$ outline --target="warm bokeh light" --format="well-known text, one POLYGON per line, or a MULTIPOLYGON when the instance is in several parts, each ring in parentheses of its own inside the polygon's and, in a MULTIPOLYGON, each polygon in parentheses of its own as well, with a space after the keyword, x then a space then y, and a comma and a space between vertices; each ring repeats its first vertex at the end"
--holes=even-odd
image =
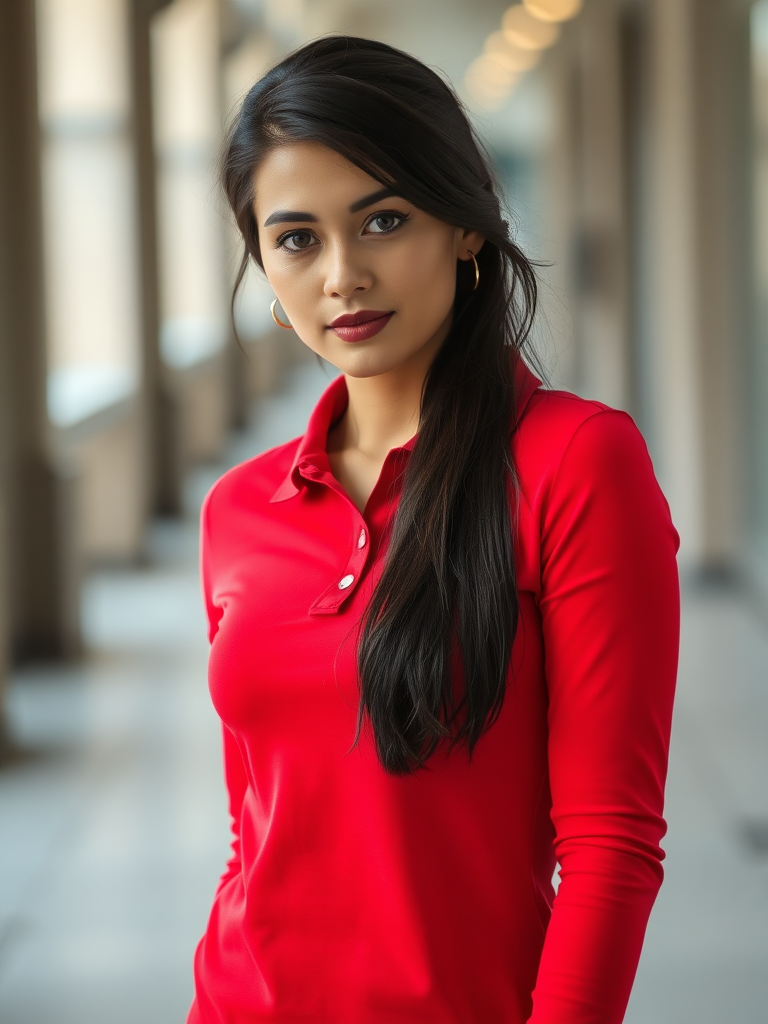
POLYGON ((503 54, 497 55, 484 54, 472 62, 467 70, 464 81, 465 87, 470 96, 490 110, 497 109, 510 94, 516 85, 520 72, 503 54))
POLYGON ((582 8, 582 0, 523 0, 526 10, 535 17, 544 22, 552 23, 564 21, 574 17, 582 8))
POLYGON ((505 94, 509 89, 516 79, 517 75, 513 69, 506 66, 496 59, 487 55, 483 55, 472 62, 467 70, 466 76, 467 80, 471 80, 486 92, 493 95, 505 94))
POLYGON ((535 17, 523 4, 516 4, 508 9, 502 17, 502 31, 511 44, 522 49, 531 50, 539 50, 553 45, 559 37, 559 26, 551 21, 545 21, 535 17))
POLYGON ((503 32, 498 31, 491 34, 486 41, 484 49, 486 55, 497 61, 510 70, 521 72, 526 71, 535 66, 540 57, 540 51, 532 49, 522 49, 513 45, 503 32))
POLYGON ((497 110, 502 106, 506 98, 506 94, 499 96, 493 96, 483 91, 482 87, 477 84, 474 80, 467 78, 464 83, 467 94, 478 104, 490 112, 497 110))

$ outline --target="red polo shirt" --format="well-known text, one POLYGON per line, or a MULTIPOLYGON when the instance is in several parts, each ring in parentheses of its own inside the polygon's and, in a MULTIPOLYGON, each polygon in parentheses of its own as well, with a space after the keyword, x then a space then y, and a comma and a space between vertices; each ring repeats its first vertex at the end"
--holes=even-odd
POLYGON ((353 748, 358 699, 355 654, 360 613, 381 571, 380 537, 399 500, 399 480, 417 437, 390 451, 362 515, 332 475, 325 447, 329 427, 344 411, 348 398, 344 376, 334 379, 316 405, 304 435, 228 470, 210 491, 202 509, 202 577, 211 643, 209 679, 212 700, 223 722, 225 768, 233 828, 232 855, 217 889, 208 925, 195 954, 195 997, 188 1024, 618 1024, 623 1018, 649 914, 662 879, 663 796, 678 650, 679 593, 676 557, 679 540, 642 436, 628 414, 566 392, 545 390, 522 363, 517 368, 520 420, 512 445, 522 491, 515 549, 521 613, 501 716, 480 741, 470 764, 463 749, 437 751, 426 770, 401 778, 383 772, 367 735, 353 748), (561 868, 556 896, 551 881, 557 860, 561 868))

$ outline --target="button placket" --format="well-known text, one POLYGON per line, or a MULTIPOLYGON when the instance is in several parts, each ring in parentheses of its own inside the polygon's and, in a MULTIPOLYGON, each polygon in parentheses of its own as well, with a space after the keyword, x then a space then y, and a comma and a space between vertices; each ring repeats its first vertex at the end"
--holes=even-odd
MULTIPOLYGON (((365 527, 362 527, 358 535, 356 549, 352 551, 351 560, 352 564, 349 568, 355 568, 358 576, 365 562, 367 553, 362 555, 362 559, 359 553, 364 549, 367 543, 367 532, 365 527)), ((348 572, 339 581, 337 585, 339 590, 344 590, 350 587, 354 583, 356 576, 356 572, 348 572)))
POLYGON ((348 571, 339 581, 337 585, 338 589, 343 591, 353 585, 360 574, 367 558, 367 552, 366 548, 367 542, 367 531, 364 525, 358 534, 356 545, 353 549, 350 556, 350 562, 348 566, 348 571))
POLYGON ((308 614, 335 614, 350 597, 360 580, 369 556, 370 544, 369 531, 359 511, 355 508, 348 553, 347 564, 343 567, 342 572, 310 606, 308 614))
MULTIPOLYGON (((298 464, 299 471, 305 479, 325 486, 344 502, 346 513, 352 516, 352 529, 348 542, 351 548, 348 554, 346 565, 339 565, 337 571, 339 575, 332 579, 324 590, 310 605, 308 613, 312 615, 336 614, 344 603, 350 598, 360 582, 372 548, 369 524, 323 460, 322 467, 306 459, 298 464)), ((412 445, 391 450, 386 457, 378 480, 369 499, 371 518, 378 535, 383 528, 394 504, 395 496, 391 493, 393 481, 398 481, 405 469, 405 465, 412 445)), ((335 554, 342 555, 342 551, 337 548, 335 554)))

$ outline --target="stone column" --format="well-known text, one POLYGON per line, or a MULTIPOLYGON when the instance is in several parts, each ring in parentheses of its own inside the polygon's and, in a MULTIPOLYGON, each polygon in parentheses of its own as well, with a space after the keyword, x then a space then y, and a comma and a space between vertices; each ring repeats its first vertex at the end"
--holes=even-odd
POLYGON ((152 68, 150 30, 152 16, 171 0, 132 0, 129 10, 130 26, 130 70, 133 118, 133 136, 136 171, 141 296, 142 300, 142 407, 145 420, 147 488, 150 512, 176 516, 181 510, 182 468, 178 403, 161 364, 160 351, 160 319, 156 165, 153 122, 152 68))
POLYGON ((743 282, 746 278, 747 243, 741 210, 744 200, 741 120, 746 116, 748 52, 745 4, 714 0, 651 0, 650 63, 651 204, 653 252, 652 271, 654 362, 658 370, 656 404, 659 471, 682 539, 680 563, 699 570, 721 572, 732 566, 738 550, 743 497, 743 421, 741 403, 744 324, 743 282))
POLYGON ((3 647, 10 658, 71 655, 79 648, 79 594, 75 545, 73 480, 58 470, 51 458, 46 403, 46 336, 44 300, 39 128, 37 98, 35 0, 5 0, 0 6, 0 447, 2 452, 0 561, 3 574, 3 647))
POLYGON ((628 347, 628 285, 625 151, 623 145, 620 33, 618 6, 611 0, 595 0, 586 6, 574 28, 578 33, 576 52, 578 93, 572 100, 579 136, 577 151, 576 184, 577 217, 573 258, 578 305, 577 314, 579 387, 584 393, 626 410, 631 406, 631 372, 628 347))
POLYGON ((233 341, 229 324, 227 264, 232 255, 226 251, 222 211, 218 204, 215 164, 222 133, 222 107, 221 82, 222 14, 220 0, 176 0, 154 18, 151 35, 154 82, 155 139, 158 161, 161 351, 165 372, 181 409, 181 441, 184 464, 220 457, 228 428, 242 417, 234 413, 233 341))

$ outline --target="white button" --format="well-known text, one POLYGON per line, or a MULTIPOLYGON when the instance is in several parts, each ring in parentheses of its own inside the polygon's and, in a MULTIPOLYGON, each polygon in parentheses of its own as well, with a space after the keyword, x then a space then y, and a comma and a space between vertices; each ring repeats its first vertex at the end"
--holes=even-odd
POLYGON ((354 576, 351 574, 346 575, 339 581, 338 586, 339 589, 345 589, 350 586, 354 579, 354 576))
POLYGON ((366 533, 364 529, 362 529, 359 536, 358 543, 358 548, 362 548, 366 542, 366 533))

